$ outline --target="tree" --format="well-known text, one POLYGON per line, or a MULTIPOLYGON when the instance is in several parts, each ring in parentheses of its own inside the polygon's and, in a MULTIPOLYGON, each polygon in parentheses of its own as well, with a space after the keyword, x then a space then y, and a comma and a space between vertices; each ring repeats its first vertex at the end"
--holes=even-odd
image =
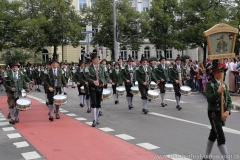
POLYGON ((177 36, 175 29, 176 29, 175 16, 174 12, 177 10, 178 4, 177 0, 153 0, 152 2, 152 6, 148 11, 150 19, 150 27, 151 25, 150 31, 148 35, 148 37, 151 43, 154 44, 156 49, 160 49, 164 50, 165 56, 166 58, 166 50, 169 48, 177 47, 178 43, 179 44, 176 40, 177 36))
POLYGON ((22 27, 21 34, 16 35, 15 40, 18 45, 25 48, 35 48, 36 52, 40 51, 46 46, 54 46, 54 55, 56 55, 57 50, 57 46, 62 45, 66 45, 70 44, 74 47, 76 47, 80 44, 80 40, 84 40, 84 35, 81 34, 83 24, 81 17, 77 13, 75 9, 72 5, 72 0, 54 0, 56 1, 48 0, 22 0, 22 14, 24 18, 18 25, 22 27))
POLYGON ((203 35, 203 32, 209 29, 215 25, 219 23, 223 23, 227 20, 228 16, 228 13, 224 5, 217 0, 184 0, 181 4, 184 9, 183 12, 183 18, 184 28, 182 31, 182 35, 185 42, 189 45, 191 49, 199 47, 202 47, 204 52, 204 56, 203 58, 205 62, 207 51, 207 43, 206 39, 203 35))
MULTIPOLYGON (((124 0, 116 2, 116 17, 117 27, 118 35, 117 33, 118 42, 122 43, 124 47, 134 50, 138 50, 143 42, 144 38, 146 37, 149 26, 147 22, 148 18, 147 14, 142 14, 132 8, 128 0, 124 0)), ((113 13, 112 0, 99 0, 93 2, 91 8, 85 6, 82 11, 82 15, 86 18, 84 20, 85 24, 92 24, 93 28, 99 28, 98 32, 95 34, 91 43, 95 45, 98 44, 101 46, 109 47, 108 48, 113 51, 114 47, 114 41, 113 36, 114 38, 113 23, 113 13)), ((111 56, 114 57, 114 55, 111 56)))

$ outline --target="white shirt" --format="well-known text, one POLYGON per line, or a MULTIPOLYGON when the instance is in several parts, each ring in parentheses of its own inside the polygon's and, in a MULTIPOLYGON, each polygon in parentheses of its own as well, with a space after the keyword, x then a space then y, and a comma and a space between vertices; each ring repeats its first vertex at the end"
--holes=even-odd
POLYGON ((19 79, 18 78, 18 71, 16 72, 15 73, 12 69, 13 78, 19 79), (16 78, 15 76, 16 74, 16 78))
POLYGON ((57 68, 53 69, 55 68, 53 68, 52 67, 53 75, 57 76, 57 68))
POLYGON ((215 79, 220 86, 221 84, 221 82, 219 80, 215 79))
POLYGON ((129 70, 133 70, 132 66, 128 66, 129 70))

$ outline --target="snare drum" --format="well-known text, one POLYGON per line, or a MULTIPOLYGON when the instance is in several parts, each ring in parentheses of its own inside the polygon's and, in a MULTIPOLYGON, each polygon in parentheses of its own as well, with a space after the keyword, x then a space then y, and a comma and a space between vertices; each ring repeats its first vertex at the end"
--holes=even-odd
POLYGON ((136 81, 135 84, 135 86, 138 86, 138 81, 136 81))
POLYGON ((54 104, 58 105, 62 105, 67 103, 67 96, 63 95, 56 95, 52 98, 54 99, 54 104))
POLYGON ((119 95, 123 95, 125 92, 125 87, 124 86, 120 86, 116 88, 116 93, 119 95))
POLYGON ((157 100, 159 97, 159 93, 156 91, 152 90, 148 90, 147 94, 147 98, 153 100, 157 100))
POLYGON ((85 92, 84 86, 81 86, 80 88, 82 93, 86 93, 85 92))
POLYGON ((25 98, 21 98, 17 100, 16 103, 16 108, 20 110, 26 110, 30 109, 31 105, 31 101, 29 99, 25 98))
POLYGON ((165 84, 165 90, 168 91, 173 91, 173 85, 171 84, 165 84))
POLYGON ((108 89, 103 89, 102 98, 103 99, 109 99, 110 98, 112 94, 110 90, 108 89))
POLYGON ((191 94, 191 88, 187 86, 181 86, 180 89, 180 93, 184 95, 188 95, 191 94))
POLYGON ((132 93, 134 95, 140 94, 140 92, 138 86, 133 86, 135 87, 131 87, 131 89, 130 93, 132 93))
POLYGON ((150 85, 150 89, 155 89, 157 86, 157 84, 153 81, 151 81, 150 85))

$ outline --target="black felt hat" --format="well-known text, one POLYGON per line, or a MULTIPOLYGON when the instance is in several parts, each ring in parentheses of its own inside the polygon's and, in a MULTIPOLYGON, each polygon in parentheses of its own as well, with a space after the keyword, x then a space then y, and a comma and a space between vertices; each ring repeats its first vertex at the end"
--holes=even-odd
POLYGON ((91 60, 92 60, 98 57, 99 56, 95 53, 92 53, 91 56, 91 60))
POLYGON ((176 60, 175 58, 175 63, 177 60, 181 60, 182 62, 182 60, 179 54, 178 53, 176 60))
POLYGON ((20 65, 19 62, 18 62, 14 60, 10 65, 11 67, 16 66, 18 66, 19 69, 20 65))
POLYGON ((51 63, 55 62, 59 63, 57 59, 57 56, 53 56, 52 61, 51 59, 51 63))
POLYGON ((134 62, 134 61, 130 54, 129 54, 127 62, 134 62))
POLYGON ((146 59, 143 53, 141 57, 140 63, 145 60, 148 61, 147 57, 146 59))
POLYGON ((160 61, 163 59, 167 60, 166 59, 166 58, 161 55, 160 56, 159 62, 160 61))

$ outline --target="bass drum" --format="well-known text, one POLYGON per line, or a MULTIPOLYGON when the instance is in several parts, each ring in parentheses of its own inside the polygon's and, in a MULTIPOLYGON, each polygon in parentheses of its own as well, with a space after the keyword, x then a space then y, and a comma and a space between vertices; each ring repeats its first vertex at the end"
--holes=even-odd
POLYGON ((109 99, 110 98, 112 94, 110 90, 108 89, 103 89, 102 96, 103 101, 105 99, 109 99))
POLYGON ((153 100, 157 100, 159 97, 159 92, 158 92, 154 90, 148 90, 147 94, 147 98, 153 100))
POLYGON ((21 98, 17 100, 16 103, 16 108, 20 110, 26 110, 30 109, 31 105, 31 101, 29 99, 25 98, 21 98))
POLYGON ((56 95, 52 98, 54 99, 54 104, 57 105, 62 105, 67 103, 67 96, 63 95, 56 95))
POLYGON ((180 92, 182 95, 186 95, 186 96, 191 94, 191 88, 187 86, 181 86, 180 88, 180 92))

